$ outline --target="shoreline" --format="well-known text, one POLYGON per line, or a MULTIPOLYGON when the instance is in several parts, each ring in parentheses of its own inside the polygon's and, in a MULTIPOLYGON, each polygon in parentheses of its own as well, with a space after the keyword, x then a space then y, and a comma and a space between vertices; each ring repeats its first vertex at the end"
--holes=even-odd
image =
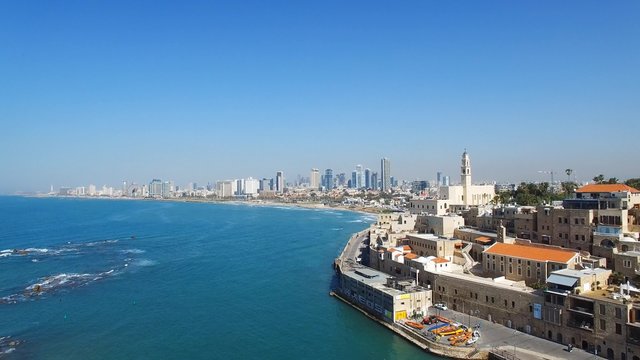
POLYGON ((348 211, 366 215, 377 215, 383 213, 388 210, 380 209, 327 204, 318 202, 284 202, 269 200, 240 200, 210 199, 186 198, 147 198, 125 197, 110 197, 88 196, 62 196, 58 195, 54 196, 46 195, 5 195, 18 197, 46 199, 46 198, 57 199, 103 200, 111 200, 120 201, 124 200, 137 201, 155 201, 168 202, 191 203, 214 204, 244 205, 246 206, 283 207, 300 208, 314 210, 337 210, 348 211))

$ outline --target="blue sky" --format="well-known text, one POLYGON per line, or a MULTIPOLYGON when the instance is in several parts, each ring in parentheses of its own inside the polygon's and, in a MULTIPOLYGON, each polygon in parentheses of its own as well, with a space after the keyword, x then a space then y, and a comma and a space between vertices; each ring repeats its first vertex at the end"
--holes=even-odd
POLYGON ((466 147, 471 154, 474 180, 520 181, 548 179, 536 171, 574 169, 578 179, 587 180, 600 173, 621 178, 640 177, 636 146, 640 123, 640 2, 564 1, 466 1, 452 2, 406 1, 399 3, 384 1, 231 1, 227 2, 97 1, 0 1, 0 194, 23 190, 48 190, 49 185, 64 186, 116 184, 125 179, 144 183, 157 176, 181 183, 243 177, 271 177, 283 169, 289 179, 314 167, 349 172, 358 164, 377 169, 382 156, 392 159, 392 173, 402 179, 433 179, 439 170, 458 180, 460 154, 466 147))

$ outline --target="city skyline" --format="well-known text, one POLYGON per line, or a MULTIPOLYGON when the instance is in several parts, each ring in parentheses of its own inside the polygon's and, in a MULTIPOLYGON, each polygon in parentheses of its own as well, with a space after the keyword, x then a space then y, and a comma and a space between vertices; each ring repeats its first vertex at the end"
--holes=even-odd
POLYGON ((459 155, 467 147, 474 164, 474 182, 548 181, 551 169, 563 180, 564 169, 571 168, 577 181, 587 181, 599 174, 623 180, 640 176, 632 166, 633 153, 626 150, 640 128, 640 78, 637 16, 640 4, 630 0, 607 5, 596 1, 440 4, 413 1, 404 4, 323 2, 314 4, 249 2, 238 3, 172 4, 87 3, 67 4, 9 2, 0 5, 0 79, 0 121, 4 124, 0 137, 0 194, 47 190, 50 185, 118 184, 124 179, 146 182, 154 178, 171 179, 180 184, 271 175, 280 170, 287 174, 308 176, 310 167, 345 172, 349 178, 357 163, 379 173, 380 157, 390 158, 395 179, 434 179, 437 171, 457 180, 459 155))

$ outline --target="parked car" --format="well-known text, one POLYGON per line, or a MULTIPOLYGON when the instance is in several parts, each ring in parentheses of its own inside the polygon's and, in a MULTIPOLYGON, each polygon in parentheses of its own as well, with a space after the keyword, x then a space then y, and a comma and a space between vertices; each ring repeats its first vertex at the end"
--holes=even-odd
POLYGON ((446 304, 442 303, 437 303, 432 306, 434 307, 441 310, 448 310, 448 306, 447 308, 446 304))

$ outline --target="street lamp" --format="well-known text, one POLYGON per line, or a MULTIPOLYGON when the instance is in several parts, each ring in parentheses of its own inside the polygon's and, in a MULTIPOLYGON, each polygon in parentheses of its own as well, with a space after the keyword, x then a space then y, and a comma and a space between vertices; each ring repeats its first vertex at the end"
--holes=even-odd
POLYGON ((468 327, 471 328, 470 321, 470 317, 473 315, 475 315, 479 314, 479 310, 475 309, 477 310, 470 310, 469 314, 468 323, 468 327))

